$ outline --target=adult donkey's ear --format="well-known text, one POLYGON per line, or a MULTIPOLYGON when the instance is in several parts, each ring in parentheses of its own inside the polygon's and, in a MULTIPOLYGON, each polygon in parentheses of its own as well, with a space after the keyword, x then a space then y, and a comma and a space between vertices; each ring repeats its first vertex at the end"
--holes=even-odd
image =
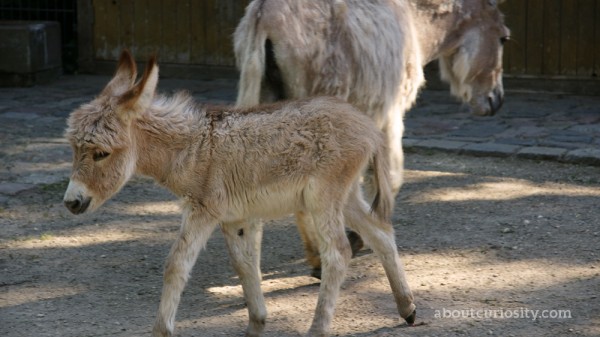
POLYGON ((102 91, 101 95, 118 96, 122 95, 124 93, 134 85, 137 74, 137 69, 135 61, 129 51, 125 49, 121 53, 116 72, 112 79, 102 91))
POLYGON ((138 83, 123 94, 119 99, 118 104, 118 108, 121 113, 121 117, 127 120, 137 116, 140 113, 148 109, 152 103, 155 93, 159 76, 159 69, 156 60, 156 56, 152 55, 149 60, 142 78, 138 83))

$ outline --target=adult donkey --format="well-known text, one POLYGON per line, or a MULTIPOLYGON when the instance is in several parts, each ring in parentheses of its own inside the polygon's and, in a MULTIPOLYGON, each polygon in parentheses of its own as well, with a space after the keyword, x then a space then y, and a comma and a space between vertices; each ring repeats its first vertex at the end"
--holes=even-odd
MULTIPOLYGON (((451 93, 469 105, 475 115, 493 115, 503 104, 502 65, 503 44, 511 35, 494 0, 256 0, 248 6, 234 36, 235 55, 241 74, 237 105, 245 108, 262 102, 318 95, 333 95, 348 101, 368 115, 386 135, 393 190, 398 192, 403 180, 403 158, 402 143, 404 114, 414 104, 419 90, 424 84, 423 66, 438 58, 442 79, 450 83, 451 93)), ((306 245, 308 262, 318 271, 319 266, 318 251, 312 243, 310 225, 299 224, 306 245)), ((369 192, 371 183, 367 172, 366 187, 369 192)))

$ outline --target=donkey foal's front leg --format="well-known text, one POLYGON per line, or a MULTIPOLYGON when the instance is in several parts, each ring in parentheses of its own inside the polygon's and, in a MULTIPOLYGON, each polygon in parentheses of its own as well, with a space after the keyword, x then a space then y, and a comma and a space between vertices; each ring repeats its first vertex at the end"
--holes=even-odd
POLYGON ((247 223, 223 224, 221 227, 225 237, 230 256, 233 266, 239 277, 242 285, 245 300, 248 308, 249 316, 249 322, 246 333, 247 337, 256 337, 261 335, 264 329, 267 314, 261 287, 260 256, 260 251, 262 236, 262 223, 258 220, 254 220, 247 223))
POLYGON ((201 249, 203 249, 211 234, 216 226, 216 222, 203 221, 194 217, 192 214, 184 218, 181 230, 179 236, 173 245, 165 265, 163 286, 160 304, 158 314, 154 325, 153 332, 153 337, 161 337, 172 336, 174 328, 175 316, 181 295, 193 266, 201 249))

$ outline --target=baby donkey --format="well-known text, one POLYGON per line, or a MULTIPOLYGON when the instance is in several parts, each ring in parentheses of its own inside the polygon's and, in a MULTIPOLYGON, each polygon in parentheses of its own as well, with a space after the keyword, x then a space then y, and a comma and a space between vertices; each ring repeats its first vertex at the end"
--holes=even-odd
POLYGON ((181 294, 198 255, 218 224, 224 234, 232 263, 241 281, 249 313, 247 336, 259 336, 263 332, 267 315, 262 291, 260 268, 261 219, 271 219, 294 213, 298 219, 312 224, 322 260, 322 278, 315 315, 308 334, 312 336, 328 335, 336 301, 351 255, 351 250, 345 234, 344 223, 359 233, 380 257, 391 285, 400 315, 410 323, 414 321, 415 306, 397 253, 393 229, 389 221, 393 203, 382 135, 369 119, 349 105, 335 98, 316 98, 246 109, 199 106, 187 93, 177 93, 171 97, 155 94, 158 78, 158 67, 154 58, 150 60, 140 81, 136 83, 136 65, 131 55, 125 50, 120 57, 117 72, 98 97, 73 112, 69 118, 66 133, 74 151, 73 171, 64 198, 65 206, 76 215, 95 209, 112 196, 136 173, 150 176, 182 199, 183 216, 179 235, 172 247, 166 262, 161 300, 153 331, 153 336, 172 336, 175 316, 181 294), (371 161, 376 179, 376 195, 371 206, 364 201, 359 183, 361 173, 371 161))

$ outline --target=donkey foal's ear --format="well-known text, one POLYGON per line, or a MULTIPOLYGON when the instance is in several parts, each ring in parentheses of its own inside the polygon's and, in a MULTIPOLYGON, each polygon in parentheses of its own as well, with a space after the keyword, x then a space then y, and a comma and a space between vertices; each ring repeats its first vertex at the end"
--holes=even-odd
POLYGON ((111 81, 107 85, 102 92, 102 94, 113 96, 118 96, 122 94, 132 87, 135 82, 137 74, 137 69, 135 61, 129 51, 125 49, 122 52, 119 59, 116 72, 111 81))
POLYGON ((156 89, 159 75, 158 74, 159 70, 156 61, 156 57, 152 56, 148 62, 143 77, 137 84, 122 95, 119 100, 119 106, 124 107, 127 114, 137 114, 149 108, 152 103, 156 89))

